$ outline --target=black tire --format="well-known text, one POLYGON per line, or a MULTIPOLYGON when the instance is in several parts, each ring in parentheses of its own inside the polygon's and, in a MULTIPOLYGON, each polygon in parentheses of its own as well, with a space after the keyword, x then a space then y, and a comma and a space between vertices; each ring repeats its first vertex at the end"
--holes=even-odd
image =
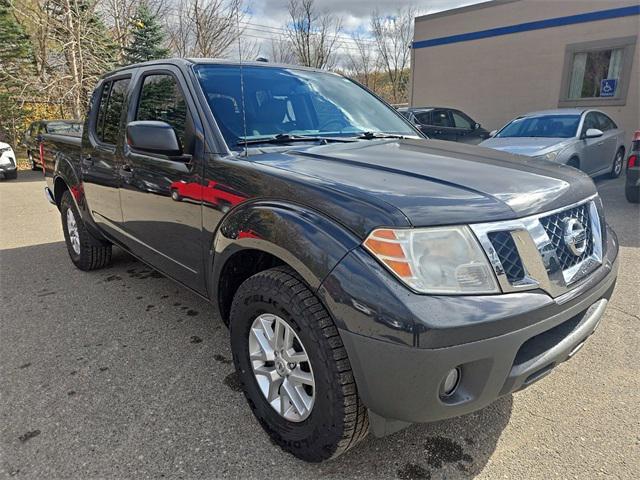
POLYGON ((31 153, 29 150, 28 155, 28 159, 32 170, 35 171, 39 170, 40 168, 36 163, 33 157, 32 151, 31 153))
POLYGON ((230 316, 230 333, 234 361, 245 395, 254 414, 273 441, 286 451, 305 461, 318 462, 336 457, 354 446, 367 435, 369 423, 366 409, 359 397, 348 357, 338 332, 331 318, 317 298, 296 273, 288 267, 277 267, 259 273, 251 277, 240 286, 233 300, 230 316), (267 402, 256 381, 249 358, 249 331, 254 320, 262 313, 270 313, 279 316, 295 331, 307 352, 316 383, 315 402, 309 416, 301 422, 292 422, 283 417, 267 402))
POLYGON ((619 149, 616 153, 613 162, 611 170, 609 174, 609 177, 614 179, 620 176, 624 168, 624 149, 619 149))
POLYGON ((177 190, 172 190, 171 192, 171 196, 174 201, 181 201, 182 199, 181 195, 179 194, 177 190))
POLYGON ((633 203, 640 203, 640 187, 626 187, 625 190, 625 195, 628 202, 633 203))
POLYGON ((106 242, 96 238, 87 230, 81 218, 70 192, 68 190, 63 193, 60 205, 61 218, 65 240, 70 257, 73 263, 80 269, 86 271, 103 268, 110 263, 112 254, 112 245, 106 242), (74 249, 69 232, 67 219, 68 211, 71 211, 76 223, 77 231, 79 239, 79 253, 74 249))

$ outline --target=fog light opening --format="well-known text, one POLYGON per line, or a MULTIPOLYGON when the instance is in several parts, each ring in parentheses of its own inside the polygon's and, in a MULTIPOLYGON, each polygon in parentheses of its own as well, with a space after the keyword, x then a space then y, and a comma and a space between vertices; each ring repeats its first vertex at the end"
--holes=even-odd
POLYGON ((458 367, 449 371, 444 379, 441 384, 440 391, 440 396, 443 398, 449 397, 454 394, 459 384, 460 379, 461 375, 460 370, 458 367))

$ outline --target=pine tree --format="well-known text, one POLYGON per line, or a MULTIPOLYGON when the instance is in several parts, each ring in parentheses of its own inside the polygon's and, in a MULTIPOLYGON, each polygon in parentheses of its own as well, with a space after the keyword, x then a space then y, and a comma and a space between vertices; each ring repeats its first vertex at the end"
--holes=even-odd
POLYGON ((28 92, 29 80, 35 73, 30 40, 24 28, 17 21, 11 11, 11 6, 9 0, 0 0, 0 139, 9 141, 15 145, 19 129, 22 127, 21 120, 25 113, 19 97, 28 92))
POLYGON ((125 48, 125 64, 132 64, 167 57, 169 53, 168 49, 164 47, 164 33, 161 25, 158 21, 156 15, 153 14, 144 1, 139 7, 132 25, 133 29, 131 33, 132 39, 130 45, 125 48))

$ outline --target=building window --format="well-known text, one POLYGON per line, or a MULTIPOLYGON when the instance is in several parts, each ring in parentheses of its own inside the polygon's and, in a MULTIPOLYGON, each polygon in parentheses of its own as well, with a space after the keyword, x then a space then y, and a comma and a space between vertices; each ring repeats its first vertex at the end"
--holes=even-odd
POLYGON ((615 105, 625 105, 636 40, 636 36, 623 38, 569 45, 566 49, 560 106, 615 105))
POLYGON ((602 96, 614 96, 620 77, 624 48, 617 48, 598 51, 580 52, 574 54, 571 79, 569 87, 569 99, 590 98, 594 98, 602 96), (608 90, 603 92, 603 87, 608 90))

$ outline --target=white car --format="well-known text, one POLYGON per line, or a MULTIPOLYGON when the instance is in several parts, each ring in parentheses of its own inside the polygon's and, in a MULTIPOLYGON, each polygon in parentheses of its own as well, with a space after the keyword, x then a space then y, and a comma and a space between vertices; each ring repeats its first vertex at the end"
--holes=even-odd
POLYGON ((623 170, 625 154, 625 134, 607 114, 597 110, 572 108, 551 110, 529 113, 513 120, 480 144, 482 146, 571 166, 582 170, 593 177, 607 173, 614 178, 618 177, 623 170))
POLYGON ((13 179, 17 178, 17 167, 15 155, 13 150, 9 144, 0 141, 0 178, 13 179))

